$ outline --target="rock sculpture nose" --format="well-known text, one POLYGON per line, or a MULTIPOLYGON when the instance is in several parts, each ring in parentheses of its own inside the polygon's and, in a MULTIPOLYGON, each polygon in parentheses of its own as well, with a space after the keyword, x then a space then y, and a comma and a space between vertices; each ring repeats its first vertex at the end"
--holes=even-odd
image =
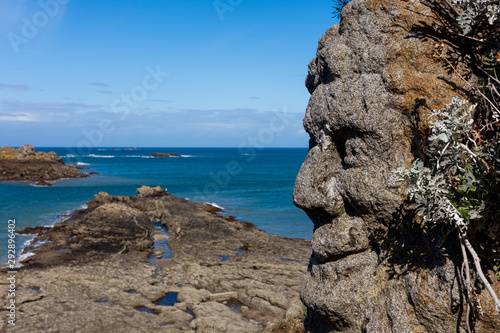
POLYGON ((325 224, 330 223, 337 217, 345 213, 343 199, 338 190, 338 186, 336 176, 339 172, 338 167, 339 163, 334 162, 341 158, 332 151, 324 150, 319 146, 311 148, 305 161, 300 170, 295 183, 294 194, 294 204, 305 211, 314 223, 315 229, 325 224))

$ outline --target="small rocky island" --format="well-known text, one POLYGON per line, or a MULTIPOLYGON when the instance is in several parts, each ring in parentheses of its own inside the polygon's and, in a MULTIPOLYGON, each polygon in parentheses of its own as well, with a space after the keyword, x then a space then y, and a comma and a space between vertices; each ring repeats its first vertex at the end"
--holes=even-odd
POLYGON ((173 153, 155 153, 150 156, 152 157, 182 157, 181 155, 173 153))
POLYGON ((0 148, 0 180, 21 181, 38 181, 42 185, 51 185, 46 181, 56 180, 64 178, 79 178, 88 177, 88 175, 79 171, 75 166, 67 166, 55 152, 36 152, 33 146, 29 145, 25 145, 17 149, 9 147, 4 147, 0 148))
MULTIPOLYGON (((36 234, 32 247, 25 250, 36 253, 23 262, 24 266, 17 271, 16 322, 13 332, 36 332, 46 330, 62 332, 227 332, 235 333, 270 332, 272 326, 286 315, 302 314, 303 308, 299 295, 302 277, 307 270, 311 249, 311 241, 271 235, 255 228, 252 224, 219 215, 219 209, 211 205, 193 202, 170 195, 159 187, 153 188, 142 186, 136 196, 112 196, 106 193, 98 193, 85 209, 76 211, 52 228, 43 227, 26 229, 20 234, 36 234)), ((0 285, 0 291, 6 296, 10 285, 6 282, 0 285)), ((0 279, 7 281, 8 270, 0 270, 0 279)), ((7 308, 7 297, 0 298, 0 308, 7 308)), ((7 323, 2 321, 0 331, 4 330, 7 323)))

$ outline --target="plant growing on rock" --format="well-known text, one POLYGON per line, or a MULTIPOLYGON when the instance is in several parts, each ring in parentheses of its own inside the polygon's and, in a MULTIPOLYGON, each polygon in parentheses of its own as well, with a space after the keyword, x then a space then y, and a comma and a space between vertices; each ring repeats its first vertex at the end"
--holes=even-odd
POLYGON ((481 314, 481 306, 476 302, 469 267, 468 251, 472 258, 479 278, 483 283, 494 301, 496 308, 500 310, 500 302, 483 273, 478 257, 488 260, 491 268, 500 280, 500 234, 499 230, 500 210, 500 48, 500 0, 422 0, 432 8, 437 16, 440 35, 438 42, 443 45, 442 36, 448 36, 444 43, 451 46, 452 50, 443 48, 439 55, 445 66, 462 80, 470 91, 469 98, 477 103, 471 107, 467 101, 457 99, 440 111, 435 111, 431 116, 431 131, 425 164, 418 160, 414 162, 410 170, 401 168, 396 171, 407 181, 409 198, 414 201, 418 213, 427 221, 457 229, 463 260, 462 274, 463 288, 466 298, 466 330, 471 333, 470 320, 471 305, 476 304, 476 309, 481 314), (457 59, 465 60, 469 74, 474 74, 479 80, 472 84, 456 67, 457 59))
POLYGON ((479 256, 469 240, 469 231, 483 230, 491 239, 490 244, 495 247, 492 252, 498 251, 499 242, 497 238, 498 224, 496 219, 500 211, 498 205, 498 191, 500 163, 500 155, 498 147, 499 139, 487 141, 480 138, 473 119, 473 114, 476 106, 456 97, 444 109, 435 111, 431 115, 429 145, 426 155, 428 159, 427 166, 419 159, 415 160, 410 169, 402 167, 394 170, 408 186, 406 193, 413 202, 418 215, 427 222, 457 230, 462 253, 463 263, 462 271, 467 304, 467 326, 472 302, 473 286, 469 270, 469 259, 467 253, 472 257, 475 268, 480 279, 490 294, 498 310, 500 310, 500 301, 481 269, 479 256))
POLYGON ((427 35, 436 40, 436 55, 441 58, 445 67, 461 78, 471 92, 469 96, 472 101, 478 102, 478 115, 476 121, 481 117, 483 121, 492 119, 500 120, 500 0, 419 0, 434 11, 437 19, 434 27, 436 33, 427 35), (457 70, 458 61, 467 64, 468 69, 466 72, 457 70), (478 82, 469 81, 471 74, 479 78, 478 82), (450 47, 440 47, 446 45, 450 47))
POLYGON ((479 26, 487 22, 490 25, 494 26, 499 24, 500 14, 500 0, 453 0, 453 4, 454 4, 463 10, 457 18, 458 23, 462 29, 464 34, 467 34, 471 32, 472 28, 479 26))
POLYGON ((305 307, 303 307, 300 313, 293 316, 288 316, 283 319, 273 326, 271 330, 272 333, 305 333, 304 322, 305 318, 307 314, 307 311, 305 307))

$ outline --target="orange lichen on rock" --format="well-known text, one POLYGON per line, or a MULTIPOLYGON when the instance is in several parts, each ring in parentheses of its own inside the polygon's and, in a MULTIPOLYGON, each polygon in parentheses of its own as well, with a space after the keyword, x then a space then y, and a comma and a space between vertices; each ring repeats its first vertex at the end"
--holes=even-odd
MULTIPOLYGON (((69 166, 65 165, 62 159, 54 152, 36 152, 33 146, 29 145, 25 145, 17 149, 9 147, 4 147, 0 148, 0 180, 27 181, 40 181, 55 180, 63 178, 77 178, 88 177, 88 175, 80 172, 73 166, 69 166)), ((42 182, 41 184, 46 184, 42 182)))

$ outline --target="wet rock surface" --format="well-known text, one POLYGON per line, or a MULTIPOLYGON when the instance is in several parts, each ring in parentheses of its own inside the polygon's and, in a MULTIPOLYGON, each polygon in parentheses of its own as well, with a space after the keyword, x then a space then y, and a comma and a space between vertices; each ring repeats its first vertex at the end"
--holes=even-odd
MULTIPOLYGON (((254 228, 252 224, 217 215, 218 209, 209 205, 196 203, 169 195, 160 188, 141 187, 137 196, 123 197, 100 193, 88 204, 88 209, 77 211, 52 228, 29 228, 20 233, 38 235, 27 250, 37 253, 27 259, 17 273, 17 314, 15 327, 9 327, 8 331, 19 332, 265 332, 288 312, 302 307, 298 291, 311 253, 309 241, 271 235, 254 228)), ((0 286, 2 309, 6 308, 8 284, 2 281, 0 286)), ((0 280, 6 282, 7 270, 0 272, 0 280)))
POLYGON ((47 181, 56 180, 64 178, 79 178, 88 177, 88 175, 80 172, 75 166, 69 166, 65 165, 61 158, 54 152, 44 153, 46 152, 36 152, 32 145, 25 145, 17 149, 9 147, 4 147, 0 148, 0 180, 21 181, 47 181))
MULTIPOLYGON (((310 136, 310 151, 297 177, 294 194, 294 202, 305 211, 314 223, 313 252, 300 294, 308 310, 306 326, 308 332, 452 332, 464 330, 464 297, 457 288, 461 254, 454 234, 447 237, 438 232, 434 234, 422 229, 403 206, 403 198, 391 170, 408 165, 421 154, 428 130, 429 114, 435 109, 441 109, 455 97, 466 97, 468 86, 454 73, 448 73, 434 55, 436 39, 424 38, 426 30, 437 20, 430 9, 418 1, 354 0, 345 5, 340 22, 328 30, 319 42, 317 56, 310 64, 306 84, 311 96, 303 125, 310 136)), ((500 326, 499 317, 487 292, 483 291, 478 297, 484 312, 475 325, 478 332, 499 332, 500 326)), ((490 270, 492 285, 498 294, 500 285, 490 270)), ((456 70, 461 71, 465 66, 458 61, 456 70)))

